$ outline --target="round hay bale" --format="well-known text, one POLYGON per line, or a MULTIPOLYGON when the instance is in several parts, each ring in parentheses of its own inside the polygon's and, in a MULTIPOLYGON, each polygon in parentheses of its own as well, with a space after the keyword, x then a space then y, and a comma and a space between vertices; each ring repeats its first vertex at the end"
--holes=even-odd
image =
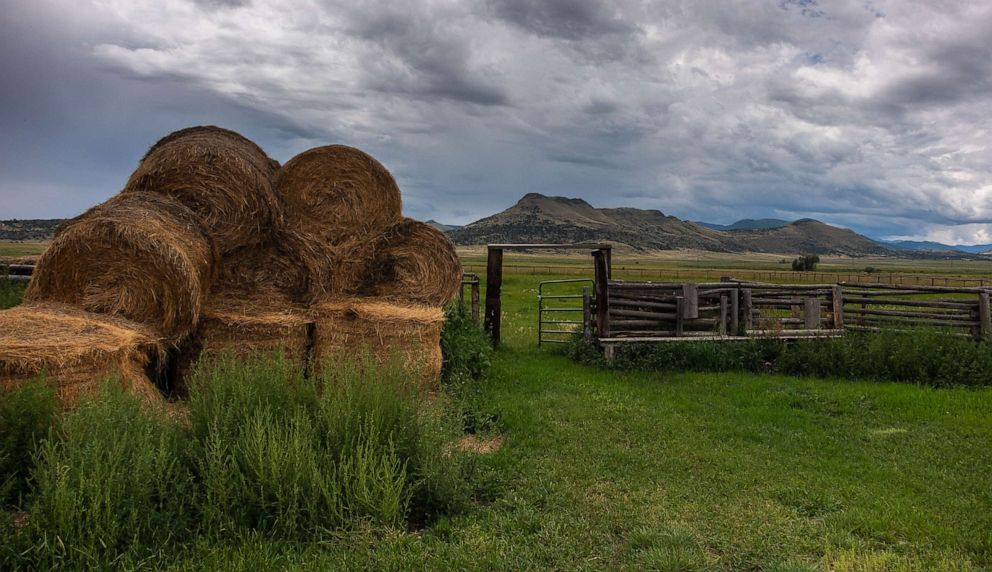
POLYGON ((163 356, 162 342, 150 328, 118 317, 89 313, 72 306, 57 304, 27 304, 0 312, 0 388, 12 389, 40 375, 55 387, 58 399, 65 406, 74 406, 82 396, 95 393, 103 385, 115 379, 126 389, 150 403, 163 404, 164 399, 145 373, 163 356))
POLYGON ((313 324, 313 313, 304 306, 278 295, 248 296, 232 293, 221 293, 211 298, 206 306, 198 328, 187 347, 180 354, 171 384, 179 394, 183 394, 186 386, 185 379, 200 358, 233 356, 246 359, 280 354, 290 363, 296 365, 301 373, 308 370, 313 324))
POLYGON ((373 240, 355 246, 339 258, 339 265, 336 269, 345 293, 386 299, 402 303, 422 304, 443 307, 456 296, 461 283, 462 269, 453 245, 444 233, 426 224, 409 218, 388 228, 373 240))
POLYGON ((167 136, 152 146, 126 184, 123 193, 146 192, 172 197, 192 210, 202 220, 222 252, 232 251, 242 246, 264 242, 273 228, 281 224, 283 215, 272 184, 278 166, 254 143, 233 131, 211 126, 201 126, 181 130, 167 136))
MULTIPOLYGON (((328 261, 317 261, 321 254, 319 247, 298 233, 288 229, 279 229, 275 238, 262 245, 242 247, 224 255, 221 259, 214 288, 221 297, 270 295, 278 299, 284 298, 292 304, 308 301, 314 270, 331 268, 328 261)), ((326 282, 326 269, 323 275, 326 282)))
POLYGON ((401 197, 397 184, 387 169, 371 156, 357 149, 342 145, 331 145, 311 149, 294 157, 283 166, 276 178, 276 188, 286 207, 288 217, 292 219, 291 225, 298 224, 304 233, 315 237, 324 244, 334 246, 376 235, 384 228, 401 219, 401 197))
POLYGON ((161 335, 177 343, 195 328, 204 300, 209 293, 217 254, 210 238, 191 211, 171 198, 154 194, 132 193, 118 196, 63 224, 38 262, 25 295, 27 301, 47 301, 71 304, 92 312, 118 315, 151 327, 161 335))
POLYGON ((314 368, 333 368, 338 360, 358 358, 366 353, 380 364, 389 363, 391 359, 400 358, 417 382, 432 389, 439 386, 442 362, 440 335, 444 320, 443 310, 435 307, 393 304, 385 301, 362 299, 343 299, 321 304, 316 307, 313 349, 314 368))

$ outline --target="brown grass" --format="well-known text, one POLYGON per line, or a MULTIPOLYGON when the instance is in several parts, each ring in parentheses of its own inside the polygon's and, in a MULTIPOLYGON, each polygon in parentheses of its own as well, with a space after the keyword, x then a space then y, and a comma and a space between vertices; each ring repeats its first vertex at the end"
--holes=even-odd
POLYGON ((149 327, 116 317, 90 313, 71 306, 59 304, 27 304, 0 312, 0 387, 12 388, 43 373, 56 390, 60 402, 68 407, 74 405, 82 395, 95 393, 101 385, 115 379, 126 389, 140 396, 148 402, 161 403, 163 398, 146 375, 146 369, 163 355, 163 343, 149 327))
POLYGON ((440 344, 440 334, 443 323, 443 310, 434 307, 391 304, 383 301, 363 299, 343 299, 317 305, 313 354, 315 367, 334 367, 335 360, 368 352, 381 364, 399 357, 419 382, 431 388, 436 388, 440 380, 442 360, 440 344))
POLYGON ((39 260, 24 298, 29 301, 50 301, 75 305, 92 312, 117 315, 145 324, 172 341, 179 341, 194 329, 213 280, 213 270, 217 256, 212 243, 189 209, 166 196, 144 193, 119 195, 61 226, 51 244, 39 260))
POLYGON ((198 215, 223 253, 248 245, 264 243, 272 230, 281 225, 283 215, 272 184, 278 166, 256 145, 237 133, 213 126, 201 126, 178 131, 167 136, 152 146, 126 184, 123 193, 150 192, 175 198, 198 215))

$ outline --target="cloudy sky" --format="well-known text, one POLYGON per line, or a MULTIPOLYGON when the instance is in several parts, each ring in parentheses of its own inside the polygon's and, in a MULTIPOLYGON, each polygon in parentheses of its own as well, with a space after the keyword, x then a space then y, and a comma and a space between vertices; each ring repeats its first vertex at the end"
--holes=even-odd
POLYGON ((584 198, 595 205, 654 208, 685 218, 726 223, 744 217, 815 218, 880 237, 903 236, 969 243, 992 241, 992 1, 977 1, 646 0, 467 0, 463 1, 195 0, 0 0, 0 218, 53 218, 73 215, 117 192, 147 147, 163 134, 194 124, 215 124, 241 131, 282 162, 308 147, 334 142, 358 146, 378 157, 399 179, 408 216, 463 224, 509 206, 527 191, 584 198))

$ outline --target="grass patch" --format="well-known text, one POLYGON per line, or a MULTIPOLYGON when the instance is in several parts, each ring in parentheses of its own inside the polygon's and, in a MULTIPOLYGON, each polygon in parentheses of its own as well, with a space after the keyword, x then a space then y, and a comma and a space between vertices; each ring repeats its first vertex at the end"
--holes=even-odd
POLYGON ((563 350, 572 359, 582 363, 621 370, 666 371, 780 373, 798 376, 826 377, 865 380, 905 382, 936 387, 992 387, 992 344, 948 335, 939 331, 921 329, 910 333, 848 333, 839 338, 787 342, 773 339, 757 339, 729 342, 693 341, 673 343, 645 344, 629 344, 618 347, 614 362, 608 365, 597 350, 581 340, 575 340, 563 350))
POLYGON ((23 299, 24 292, 26 288, 26 283, 22 282, 8 280, 0 275, 0 310, 10 308, 20 304, 23 299))
MULTIPOLYGON (((45 428, 43 415, 30 427, 17 430, 18 440, 4 439, 3 454, 30 469, 30 486, 24 498, 25 525, 4 524, 12 541, 0 551, 0 567, 128 568, 165 565, 203 539, 220 544, 237 543, 256 534, 267 539, 292 542, 318 542, 333 539, 339 530, 366 529, 403 531, 466 508, 472 491, 466 479, 471 464, 452 444, 462 433, 445 400, 429 398, 411 385, 401 366, 376 368, 371 358, 336 368, 318 379, 304 379, 291 364, 279 358, 242 361, 223 359, 199 363, 191 382, 188 409, 174 415, 145 406, 110 383, 100 395, 65 415, 36 447, 33 463, 25 460, 26 442, 45 428)), ((38 389, 26 385, 5 405, 41 402, 38 389)), ((14 416, 25 426, 33 417, 14 416)))

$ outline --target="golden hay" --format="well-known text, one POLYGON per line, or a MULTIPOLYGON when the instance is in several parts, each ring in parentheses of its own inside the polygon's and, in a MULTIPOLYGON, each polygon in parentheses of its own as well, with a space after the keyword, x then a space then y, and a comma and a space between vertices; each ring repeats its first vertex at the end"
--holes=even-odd
POLYGON ((118 315, 149 326, 172 341, 180 340, 193 330, 210 287, 217 255, 212 242, 191 211, 169 197, 144 193, 133 193, 118 196, 63 224, 57 232, 51 244, 39 260, 25 295, 27 301, 49 301, 71 304, 93 312, 118 315))
POLYGON ((163 403, 163 397, 148 378, 145 371, 163 355, 162 343, 148 327, 119 318, 86 312, 71 306, 59 304, 28 304, 0 312, 0 388, 11 389, 41 374, 46 375, 46 381, 54 385, 60 402, 66 406, 73 406, 82 395, 95 393, 101 385, 114 377, 129 391, 152 403, 163 403))
POLYGON ((152 146, 126 184, 123 193, 150 192, 172 197, 187 206, 201 218, 221 251, 226 252, 248 245, 264 242, 271 230, 281 224, 283 215, 272 184, 278 164, 267 157, 258 146, 235 132, 211 126, 203 126, 181 130, 167 136, 152 146))
POLYGON ((357 149, 342 145, 331 145, 311 149, 294 157, 283 166, 276 178, 276 188, 286 207, 287 217, 291 219, 290 226, 299 225, 300 232, 315 237, 322 244, 334 246, 376 235, 384 228, 401 219, 401 196, 395 181, 387 169, 371 156, 357 149))
POLYGON ((451 242, 444 233, 426 224, 405 218, 402 222, 392 225, 376 238, 361 244, 357 244, 338 259, 338 282, 343 293, 387 299, 401 303, 423 304, 442 307, 451 301, 458 292, 462 275, 461 264, 451 242))
POLYGON ((319 245, 288 229, 280 229, 273 239, 262 245, 242 247, 223 256, 218 268, 218 275, 214 288, 222 298, 238 295, 270 295, 280 298, 285 298, 291 303, 301 303, 308 300, 314 271, 323 269, 324 281, 330 268, 330 261, 315 261, 320 255, 319 245))
POLYGON ((316 320, 314 333, 313 360, 316 367, 333 367, 336 359, 353 358, 367 352, 381 364, 400 357, 419 383, 435 389, 440 381, 442 361, 440 338, 444 317, 442 310, 433 307, 390 304, 382 301, 353 298, 324 303, 316 307, 316 320))
POLYGON ((171 384, 179 394, 185 393, 185 379, 199 358, 230 356, 245 358, 276 355, 281 352, 285 359, 291 363, 298 364, 300 373, 306 371, 309 363, 313 326, 313 315, 307 308, 277 294, 261 295, 250 295, 222 292, 208 302, 197 330, 178 357, 176 368, 171 384))

